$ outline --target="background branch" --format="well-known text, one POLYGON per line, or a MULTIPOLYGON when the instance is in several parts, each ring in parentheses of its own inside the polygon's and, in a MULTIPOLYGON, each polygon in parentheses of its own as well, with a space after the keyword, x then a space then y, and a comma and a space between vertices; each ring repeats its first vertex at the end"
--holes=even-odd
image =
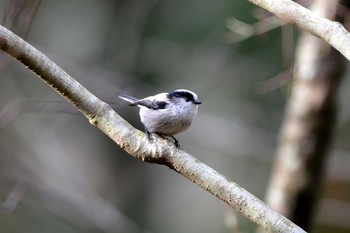
POLYGON ((314 35, 328 43, 345 56, 350 61, 350 35, 346 29, 340 23, 333 21, 329 20, 290 0, 247 0, 253 3, 276 15, 289 23, 294 24, 301 29, 314 35))
MULTIPOLYGON (((341 54, 319 39, 307 33, 303 33, 300 38, 297 49, 294 71, 292 94, 288 103, 285 121, 282 128, 276 156, 275 164, 267 197, 267 201, 271 207, 294 221, 304 229, 308 230, 312 224, 320 194, 320 187, 323 180, 325 163, 333 136, 337 112, 337 98, 344 68, 341 54)), ((316 0, 311 6, 312 10, 325 17, 334 19, 339 5, 339 1, 329 0, 316 0)))

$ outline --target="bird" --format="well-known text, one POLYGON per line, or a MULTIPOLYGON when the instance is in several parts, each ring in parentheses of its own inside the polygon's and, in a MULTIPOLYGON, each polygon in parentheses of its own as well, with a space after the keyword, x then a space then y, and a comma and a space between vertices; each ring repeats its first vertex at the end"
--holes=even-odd
POLYGON ((174 136, 174 135, 184 131, 189 128, 197 113, 198 107, 202 102, 194 92, 184 89, 178 89, 168 93, 162 93, 140 99, 124 94, 118 94, 118 97, 125 101, 129 102, 129 106, 137 106, 140 108, 139 113, 141 121, 145 128, 145 132, 149 140, 152 141, 151 135, 156 134, 162 136, 174 138, 176 148, 181 148, 178 141, 174 136))

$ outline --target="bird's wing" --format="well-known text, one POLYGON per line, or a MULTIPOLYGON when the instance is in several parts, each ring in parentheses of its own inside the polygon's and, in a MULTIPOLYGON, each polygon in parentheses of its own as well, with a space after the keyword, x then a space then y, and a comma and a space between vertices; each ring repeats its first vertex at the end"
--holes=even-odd
POLYGON ((167 93, 162 93, 155 96, 149 97, 142 99, 138 99, 134 97, 127 95, 123 94, 119 94, 118 97, 130 103, 129 105, 132 106, 142 106, 155 110, 161 109, 165 109, 166 108, 168 104, 166 101, 160 100, 155 100, 155 97, 157 97, 161 99, 165 99, 167 93))
POLYGON ((154 110, 165 109, 168 104, 167 102, 163 101, 158 101, 146 99, 141 99, 129 105, 133 105, 133 106, 137 105, 144 106, 146 107, 154 110))

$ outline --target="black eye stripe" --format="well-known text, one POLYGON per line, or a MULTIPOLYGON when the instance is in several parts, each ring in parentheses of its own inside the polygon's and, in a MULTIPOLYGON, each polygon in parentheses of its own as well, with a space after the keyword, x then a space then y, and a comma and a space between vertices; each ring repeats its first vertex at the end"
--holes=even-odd
POLYGON ((184 98, 187 102, 189 101, 193 101, 194 99, 193 94, 192 94, 188 92, 182 91, 177 91, 175 92, 169 93, 169 98, 174 98, 172 97, 180 98, 184 98))

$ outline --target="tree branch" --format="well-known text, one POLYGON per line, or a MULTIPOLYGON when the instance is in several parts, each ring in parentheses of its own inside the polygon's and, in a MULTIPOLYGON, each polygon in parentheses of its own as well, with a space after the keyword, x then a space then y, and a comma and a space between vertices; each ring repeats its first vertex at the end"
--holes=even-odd
POLYGON ((264 203, 236 184, 184 151, 176 149, 172 143, 167 140, 157 137, 150 143, 144 133, 134 128, 117 114, 110 106, 100 100, 39 51, 29 44, 5 28, 0 25, 0 48, 21 62, 36 74, 44 81, 75 106, 89 119, 90 123, 96 126, 113 140, 123 149, 134 157, 146 162, 157 163, 166 165, 233 207, 251 220, 270 232, 304 232, 303 230, 281 215, 271 209, 264 203))
POLYGON ((276 15, 289 23, 294 24, 301 29, 314 35, 323 40, 329 44, 345 56, 350 61, 350 35, 343 25, 337 22, 329 20, 313 12, 290 0, 247 0, 262 8, 276 15))

